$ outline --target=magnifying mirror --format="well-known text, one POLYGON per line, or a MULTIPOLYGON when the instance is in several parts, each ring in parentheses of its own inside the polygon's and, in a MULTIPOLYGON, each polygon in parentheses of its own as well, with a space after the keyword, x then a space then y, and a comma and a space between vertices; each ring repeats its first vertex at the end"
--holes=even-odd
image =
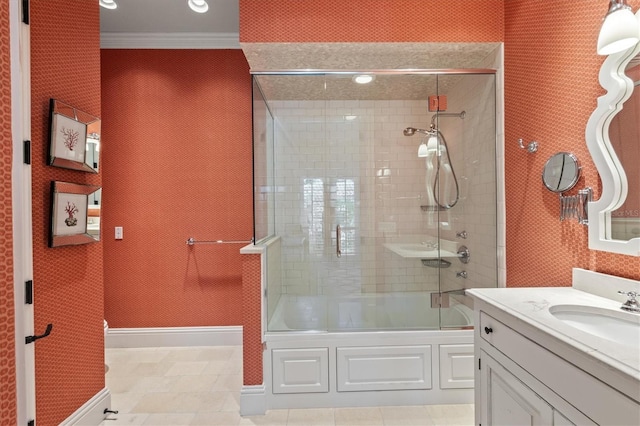
POLYGON ((565 152, 559 152, 550 157, 545 164, 542 175, 543 182, 547 189, 553 192, 559 193, 567 191, 575 186, 579 178, 581 168, 577 158, 574 154, 565 152))

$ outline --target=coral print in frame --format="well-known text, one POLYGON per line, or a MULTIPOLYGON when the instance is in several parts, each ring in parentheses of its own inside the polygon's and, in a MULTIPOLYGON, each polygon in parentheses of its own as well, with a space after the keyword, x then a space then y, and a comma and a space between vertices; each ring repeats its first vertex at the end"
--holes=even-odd
POLYGON ((56 247, 66 245, 76 245, 99 241, 99 235, 92 235, 88 230, 88 225, 89 197, 96 192, 100 190, 100 187, 87 185, 83 185, 72 183, 55 181, 51 183, 51 225, 49 243, 49 247, 56 247))
POLYGON ((49 164, 58 167, 98 173, 100 134, 101 121, 100 119, 55 99, 50 99, 50 133, 49 164))

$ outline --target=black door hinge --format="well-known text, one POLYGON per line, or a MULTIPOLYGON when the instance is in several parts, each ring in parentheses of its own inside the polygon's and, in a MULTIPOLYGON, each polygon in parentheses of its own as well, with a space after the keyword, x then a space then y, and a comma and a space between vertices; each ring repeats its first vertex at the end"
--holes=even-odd
POLYGON ((27 426, 35 426, 35 420, 29 420, 27 424, 27 426))
POLYGON ((23 160, 24 164, 30 165, 31 163, 31 141, 26 139, 23 143, 23 160))
POLYGON ((33 281, 28 279, 25 283, 25 304, 33 304, 33 281))
POLYGON ((22 0, 22 22, 27 25, 29 25, 29 18, 30 14, 29 7, 29 0, 22 0))
POLYGON ((478 361, 478 369, 481 370, 481 358, 479 358, 478 361))

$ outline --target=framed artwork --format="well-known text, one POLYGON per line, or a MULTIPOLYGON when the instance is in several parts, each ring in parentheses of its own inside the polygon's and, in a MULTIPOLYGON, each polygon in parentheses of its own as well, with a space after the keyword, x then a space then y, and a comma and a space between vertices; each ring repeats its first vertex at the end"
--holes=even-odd
POLYGON ((99 241, 100 237, 99 226, 99 215, 97 219, 97 233, 95 227, 96 220, 95 213, 96 209, 90 202, 100 191, 101 187, 64 182, 54 181, 51 184, 51 222, 49 242, 49 247, 83 244, 99 241))
POLYGON ((50 134, 49 165, 94 173, 98 173, 99 163, 101 121, 100 119, 55 99, 50 99, 50 134))

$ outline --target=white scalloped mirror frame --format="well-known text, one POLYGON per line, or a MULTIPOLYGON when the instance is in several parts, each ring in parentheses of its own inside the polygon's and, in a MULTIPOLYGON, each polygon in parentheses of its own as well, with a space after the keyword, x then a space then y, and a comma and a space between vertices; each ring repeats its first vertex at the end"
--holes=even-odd
MULTIPOLYGON (((587 146, 598 171, 602 182, 602 192, 599 199, 588 203, 589 228, 588 232, 590 249, 605 251, 628 255, 640 256, 640 238, 634 238, 627 240, 615 240, 611 238, 611 213, 623 204, 627 196, 628 186, 626 175, 609 139, 609 126, 613 118, 623 107, 624 102, 631 96, 634 87, 632 80, 625 75, 625 69, 630 60, 640 52, 640 42, 634 47, 622 52, 610 55, 605 60, 600 70, 599 77, 600 84, 608 92, 597 99, 597 106, 588 121, 585 133, 587 146)), ((640 10, 635 15, 640 21, 640 10)))

